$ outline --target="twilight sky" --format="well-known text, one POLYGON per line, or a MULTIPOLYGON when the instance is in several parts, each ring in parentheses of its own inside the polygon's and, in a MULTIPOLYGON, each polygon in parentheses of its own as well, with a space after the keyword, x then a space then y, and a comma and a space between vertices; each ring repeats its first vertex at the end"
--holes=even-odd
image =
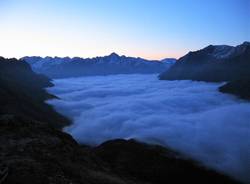
POLYGON ((143 57, 150 59, 161 59, 167 57, 179 57, 191 50, 196 50, 211 44, 223 44, 236 45, 250 40, 250 0, 157 0, 0 0, 0 56, 9 57, 19 57, 36 55, 45 56, 71 56, 90 57, 107 55, 113 52, 123 55, 143 57))

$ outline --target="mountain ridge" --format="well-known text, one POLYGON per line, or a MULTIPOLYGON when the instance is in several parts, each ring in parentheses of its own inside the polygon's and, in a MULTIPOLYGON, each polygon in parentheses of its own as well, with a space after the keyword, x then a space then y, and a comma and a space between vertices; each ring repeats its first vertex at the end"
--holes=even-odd
POLYGON ((177 62, 168 70, 160 74, 159 78, 163 80, 194 80, 212 82, 218 82, 225 81, 250 79, 250 42, 245 42, 235 47, 222 45, 218 46, 211 45, 204 48, 198 51, 190 52, 184 56, 177 60, 177 62))
POLYGON ((1 101, 0 112, 2 114, 11 114, 25 116, 41 121, 48 122, 51 126, 59 128, 69 124, 69 120, 61 115, 55 112, 52 107, 45 103, 46 100, 57 97, 47 93, 44 88, 53 86, 50 79, 43 75, 34 73, 29 65, 25 62, 18 60, 14 58, 10 59, 6 59, 0 56, 0 82, 1 86, 0 91, 0 103, 1 101))
POLYGON ((158 73, 162 72, 167 69, 173 64, 175 60, 171 58, 171 62, 167 62, 167 58, 163 62, 156 60, 147 60, 142 58, 128 57, 123 55, 121 56, 115 53, 110 53, 112 54, 103 57, 85 58, 75 57, 71 58, 67 57, 62 58, 58 57, 45 57, 43 58, 38 56, 30 57, 24 57, 21 59, 30 64, 33 70, 38 73, 41 73, 51 78, 60 78, 75 77, 93 75, 101 75, 120 74, 143 73, 158 73))

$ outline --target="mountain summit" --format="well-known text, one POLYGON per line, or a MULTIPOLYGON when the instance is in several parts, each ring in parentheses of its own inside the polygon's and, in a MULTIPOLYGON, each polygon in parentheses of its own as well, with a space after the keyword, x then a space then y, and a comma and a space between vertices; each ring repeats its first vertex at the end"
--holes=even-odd
POLYGON ((120 57, 117 53, 113 52, 108 56, 111 57, 120 57))

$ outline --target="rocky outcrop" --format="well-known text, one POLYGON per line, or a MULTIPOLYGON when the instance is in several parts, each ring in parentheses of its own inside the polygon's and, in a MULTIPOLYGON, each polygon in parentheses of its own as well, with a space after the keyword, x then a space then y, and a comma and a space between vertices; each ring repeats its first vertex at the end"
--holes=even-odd
POLYGON ((242 80, 250 80, 250 42, 244 42, 244 43, 235 47, 228 46, 224 45, 215 46, 211 45, 203 49, 194 52, 190 52, 186 55, 181 58, 167 71, 160 74, 159 78, 163 80, 193 80, 215 82, 223 81, 242 80))
POLYGON ((250 80, 238 80, 236 81, 232 81, 227 83, 219 88, 219 91, 225 93, 227 93, 235 95, 243 99, 250 100, 250 80))

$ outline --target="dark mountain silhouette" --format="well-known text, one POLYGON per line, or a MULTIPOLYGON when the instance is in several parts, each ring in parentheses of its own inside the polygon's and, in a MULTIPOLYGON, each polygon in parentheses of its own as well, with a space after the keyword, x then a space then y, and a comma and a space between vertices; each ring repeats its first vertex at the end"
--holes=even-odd
POLYGON ((145 59, 132 57, 120 56, 115 53, 113 53, 108 56, 92 58, 87 58, 85 59, 77 57, 71 58, 67 57, 63 58, 55 57, 54 58, 50 57, 40 58, 42 57, 25 57, 22 59, 30 64, 35 72, 44 74, 52 78, 58 78, 75 77, 93 75, 102 75, 117 74, 146 73, 160 73, 164 71, 172 65, 176 61, 173 59, 164 59, 164 62, 153 60, 155 61, 150 61, 145 59))
POLYGON ((170 149, 155 145, 151 145, 139 142, 135 140, 122 140, 114 140, 108 141, 95 148, 94 149, 96 154, 103 160, 110 165, 112 169, 116 174, 124 176, 131 176, 145 182, 158 184, 175 183, 226 183, 230 182, 227 177, 224 177, 213 171, 206 168, 178 153, 173 151, 170 149))
POLYGON ((233 94, 239 96, 241 98, 248 100, 250 100, 250 80, 235 80, 237 81, 232 81, 227 83, 219 88, 219 90, 220 92, 233 94))
POLYGON ((186 55, 181 58, 167 71, 160 74, 159 78, 163 80, 193 80, 215 82, 223 81, 242 80, 250 80, 250 42, 244 42, 244 43, 235 47, 223 45, 215 46, 211 45, 203 49, 194 52, 190 52, 186 55))
POLYGON ((0 86, 1 84, 0 93, 0 100, 1 104, 0 109, 0 114, 10 114, 26 116, 37 120, 47 122, 56 127, 62 127, 69 124, 69 120, 54 111, 52 107, 46 104, 45 101, 51 98, 55 98, 55 97, 47 93, 44 88, 48 87, 53 85, 48 78, 43 75, 37 74, 32 71, 30 67, 26 62, 20 61, 16 59, 7 59, 0 57, 0 86))

